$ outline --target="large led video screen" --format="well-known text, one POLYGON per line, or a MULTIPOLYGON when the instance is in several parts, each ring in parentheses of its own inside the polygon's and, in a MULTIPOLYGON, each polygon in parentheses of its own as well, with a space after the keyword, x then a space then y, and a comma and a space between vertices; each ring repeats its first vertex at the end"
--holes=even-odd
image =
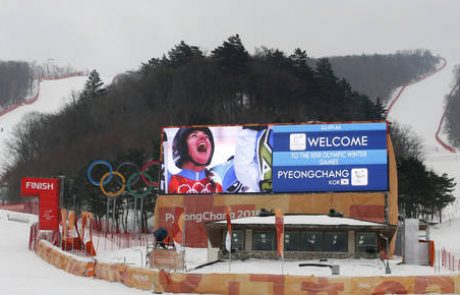
POLYGON ((264 125, 168 127, 163 129, 161 194, 196 194, 227 193, 231 194, 305 192, 350 191, 388 191, 387 145, 386 140, 387 126, 385 122, 377 123, 363 123, 264 125))

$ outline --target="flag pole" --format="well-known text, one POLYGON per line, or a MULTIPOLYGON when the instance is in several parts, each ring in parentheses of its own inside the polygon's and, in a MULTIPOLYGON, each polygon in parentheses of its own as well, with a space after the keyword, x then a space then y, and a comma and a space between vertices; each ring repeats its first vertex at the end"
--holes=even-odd
POLYGON ((186 217, 185 219, 186 213, 186 208, 184 206, 184 213, 183 225, 182 238, 183 248, 182 246, 183 258, 183 268, 186 273, 186 249, 185 251, 186 245, 186 217))
POLYGON ((275 212, 275 223, 277 242, 277 253, 278 257, 281 257, 281 267, 282 275, 284 275, 284 218, 283 213, 280 209, 276 209, 275 212))
POLYGON ((284 263, 285 265, 284 256, 284 246, 285 240, 284 236, 285 234, 285 230, 284 217, 283 220, 283 229, 281 237, 282 245, 283 243, 281 256, 282 260, 282 274, 284 277, 284 263))
POLYGON ((227 230, 226 241, 226 248, 229 252, 229 261, 228 265, 229 269, 229 273, 231 273, 231 267, 232 253, 231 254, 232 247, 232 238, 231 219, 231 211, 230 207, 227 207, 226 214, 227 230))
POLYGON ((230 244, 229 259, 229 273, 231 273, 231 263, 232 259, 231 246, 231 242, 232 238, 230 235, 230 244))

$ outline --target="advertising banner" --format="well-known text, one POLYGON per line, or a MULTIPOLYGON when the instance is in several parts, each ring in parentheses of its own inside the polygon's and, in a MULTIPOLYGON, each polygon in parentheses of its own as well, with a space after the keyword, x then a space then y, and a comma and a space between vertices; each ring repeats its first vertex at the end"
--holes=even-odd
POLYGON ((388 166, 387 125, 384 121, 375 123, 352 123, 264 125, 169 127, 163 129, 161 193, 178 195, 187 194, 201 194, 222 193, 227 194, 305 192, 388 191, 388 166))
POLYGON ((314 192, 337 191, 388 191, 388 154, 386 137, 387 129, 386 123, 351 123, 347 124, 316 124, 272 126, 273 140, 273 192, 314 192))

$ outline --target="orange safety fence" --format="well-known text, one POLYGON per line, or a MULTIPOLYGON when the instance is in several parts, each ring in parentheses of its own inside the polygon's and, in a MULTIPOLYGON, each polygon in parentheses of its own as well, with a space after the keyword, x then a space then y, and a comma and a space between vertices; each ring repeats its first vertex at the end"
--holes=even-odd
POLYGON ((58 247, 54 246, 47 241, 41 240, 38 244, 36 250, 37 255, 47 262, 67 272, 80 276, 94 276, 94 271, 96 263, 94 260, 82 257, 83 258, 78 259, 67 253, 60 252, 58 247))
POLYGON ((118 263, 114 264, 106 263, 97 263, 95 267, 95 277, 108 281, 113 282, 120 282, 122 274, 126 271, 127 266, 126 264, 118 263))
POLYGON ((291 294, 384 294, 392 293, 403 294, 424 294, 429 293, 448 294, 460 294, 460 274, 450 275, 406 276, 343 277, 325 277, 255 274, 221 274, 173 273, 151 269, 128 266, 124 264, 97 263, 96 261, 82 261, 68 254, 60 253, 59 247, 54 247, 50 243, 41 241, 36 251, 38 255, 48 262, 68 272, 78 275, 92 277, 114 282, 120 282, 130 287, 158 292, 187 293, 235 294, 272 294, 276 295, 291 294))

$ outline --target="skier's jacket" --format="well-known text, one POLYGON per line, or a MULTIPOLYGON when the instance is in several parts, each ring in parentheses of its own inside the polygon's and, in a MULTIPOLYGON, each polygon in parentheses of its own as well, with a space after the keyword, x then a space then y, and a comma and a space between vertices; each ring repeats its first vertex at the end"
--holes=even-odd
POLYGON ((222 185, 218 182, 213 179, 213 173, 205 170, 198 172, 190 170, 184 169, 178 173, 171 176, 168 185, 168 194, 202 194, 217 193, 222 192, 222 185))

